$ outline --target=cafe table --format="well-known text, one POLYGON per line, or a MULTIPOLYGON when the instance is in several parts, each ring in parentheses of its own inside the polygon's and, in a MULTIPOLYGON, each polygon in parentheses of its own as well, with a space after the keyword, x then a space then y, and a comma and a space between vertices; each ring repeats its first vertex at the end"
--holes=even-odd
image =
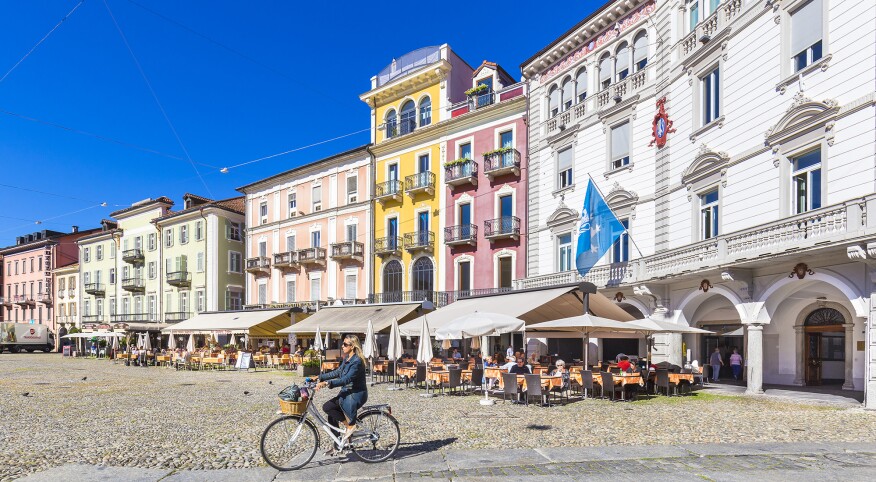
POLYGON ((411 379, 416 377, 417 367, 398 367, 397 372, 398 377, 407 377, 411 379))
POLYGON ((338 368, 340 364, 339 362, 328 361, 324 361, 322 364, 322 370, 325 371, 330 371, 334 370, 338 368))

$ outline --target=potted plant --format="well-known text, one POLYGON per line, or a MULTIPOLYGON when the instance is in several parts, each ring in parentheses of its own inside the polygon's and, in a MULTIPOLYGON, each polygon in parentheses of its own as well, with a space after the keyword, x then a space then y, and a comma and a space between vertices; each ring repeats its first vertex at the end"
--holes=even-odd
POLYGON ((489 86, 485 84, 480 84, 478 85, 465 91, 464 94, 470 97, 483 93, 489 89, 489 86))
POLYGON ((303 377, 319 375, 320 370, 320 364, 321 364, 318 352, 311 349, 304 352, 302 363, 298 365, 297 370, 298 375, 303 377))
POLYGON ((461 158, 453 160, 447 161, 444 163, 444 167, 448 167, 446 168, 452 167, 457 165, 461 165, 472 161, 471 159, 467 158, 461 158))

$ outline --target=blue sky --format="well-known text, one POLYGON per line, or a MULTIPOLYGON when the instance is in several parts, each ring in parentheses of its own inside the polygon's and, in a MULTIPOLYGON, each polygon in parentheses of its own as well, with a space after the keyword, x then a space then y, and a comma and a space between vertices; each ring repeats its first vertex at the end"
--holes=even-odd
POLYGON ((218 199, 237 195, 236 187, 368 142, 367 130, 329 143, 219 173, 220 169, 369 128, 368 107, 357 98, 370 87, 369 79, 394 58, 419 47, 447 43, 474 67, 485 59, 499 63, 519 79, 519 64, 604 2, 580 1, 563 5, 564 15, 544 15, 536 21, 524 19, 527 3, 508 2, 484 9, 469 1, 418 2, 383 2, 211 1, 85 0, 56 1, 4 2, 0 7, 0 183, 0 247, 14 243, 15 236, 42 229, 69 230, 69 226, 94 227, 111 212, 138 200, 165 195, 179 203, 185 191, 218 199), (73 13, 30 53, 31 49, 73 8, 73 13))

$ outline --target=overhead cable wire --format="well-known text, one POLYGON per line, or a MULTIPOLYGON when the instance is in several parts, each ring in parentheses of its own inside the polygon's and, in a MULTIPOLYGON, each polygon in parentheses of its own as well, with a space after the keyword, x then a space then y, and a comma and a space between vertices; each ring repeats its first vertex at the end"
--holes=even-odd
POLYGON ((62 198, 74 200, 78 200, 88 202, 94 202, 94 200, 86 199, 65 195, 55 193, 17 186, 1 183, 0 182, 0 187, 3 187, 25 191, 57 197, 62 198))
POLYGON ((143 69, 107 2, 107 0, 102 0, 114 24, 126 47, 136 64, 137 68, 172 132, 183 151, 187 159, 197 174, 200 180, 211 197, 213 196, 212 192, 201 175, 201 174, 188 152, 178 133, 166 112, 143 69))
POLYGON ((83 4, 85 0, 81 0, 44 36, 21 58, 0 78, 0 83, 2 83, 15 69, 39 47, 60 25, 64 22, 83 4))
POLYGON ((106 203, 102 203, 93 205, 80 209, 66 213, 47 218, 34 220, 31 221, 27 224, 11 227, 4 229, 0 230, 0 232, 6 232, 14 230, 22 229, 28 226, 35 224, 39 225, 59 218, 64 217, 71 215, 76 214, 89 210, 100 207, 106 207, 106 203))
POLYGON ((221 169, 221 172, 226 173, 231 169, 233 169, 258 162, 282 156, 288 154, 306 149, 358 134, 372 130, 368 128, 361 130, 349 133, 329 139, 317 142, 304 146, 291 149, 286 151, 255 159, 238 164, 226 167, 221 169))

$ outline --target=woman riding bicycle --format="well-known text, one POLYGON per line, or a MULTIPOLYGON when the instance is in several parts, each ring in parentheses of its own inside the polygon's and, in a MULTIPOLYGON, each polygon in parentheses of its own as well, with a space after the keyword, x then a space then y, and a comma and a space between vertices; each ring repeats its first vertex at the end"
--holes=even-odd
MULTIPOLYGON (((368 400, 364 357, 358 337, 354 335, 347 335, 342 344, 343 361, 338 369, 319 375, 320 382, 316 385, 316 389, 343 387, 338 395, 328 401, 323 405, 323 409, 327 416, 329 423, 336 427, 339 426, 339 422, 343 419, 346 426, 345 439, 349 438, 356 430, 357 412, 368 400)), ((328 453, 335 452, 331 448, 328 453)))

